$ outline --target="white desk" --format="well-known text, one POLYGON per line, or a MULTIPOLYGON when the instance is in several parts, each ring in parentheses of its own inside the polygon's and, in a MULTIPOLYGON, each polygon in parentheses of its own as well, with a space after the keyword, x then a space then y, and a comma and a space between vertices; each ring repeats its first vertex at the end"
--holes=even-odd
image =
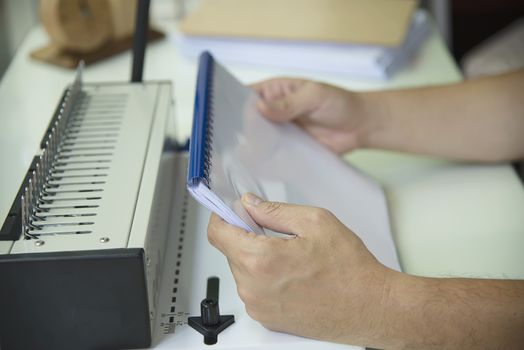
MULTIPOLYGON (((517 177, 508 165, 491 166, 460 164, 420 157, 377 151, 358 151, 348 156, 349 160, 375 177, 385 186, 389 202, 393 229, 404 270, 410 273, 434 276, 474 276, 524 278, 524 255, 520 251, 524 245, 524 190, 517 177)), ((8 210, 64 88, 73 78, 73 72, 34 61, 29 58, 30 51, 45 44, 48 39, 41 28, 36 28, 26 38, 0 84, 0 199, 0 217, 4 218, 8 210)), ((460 80, 460 74, 438 35, 433 34, 411 66, 387 82, 375 81, 360 81, 326 75, 269 69, 257 69, 236 65, 227 67, 246 83, 277 75, 292 75, 322 80, 353 89, 373 89, 445 83, 460 80)), ((169 39, 149 46, 145 64, 145 79, 173 80, 175 89, 177 137, 182 140, 189 135, 191 122, 196 74, 196 63, 179 56, 169 39)), ((130 75, 130 53, 125 53, 85 69, 86 81, 126 81, 130 75)), ((166 21, 159 26, 168 32, 174 29, 174 24, 166 21)), ((0 243, 0 254, 8 249, 7 245, 0 243)))

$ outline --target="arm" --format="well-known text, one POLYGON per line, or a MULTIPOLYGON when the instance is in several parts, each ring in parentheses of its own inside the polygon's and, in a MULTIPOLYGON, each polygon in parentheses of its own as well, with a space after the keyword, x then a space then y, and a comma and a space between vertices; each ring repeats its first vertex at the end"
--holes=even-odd
POLYGON ((381 345, 388 348, 461 349, 521 349, 524 345, 524 281, 450 278, 422 278, 398 273, 392 283, 384 317, 385 332, 389 340, 381 345))
POLYGON ((211 243, 226 255, 236 282, 239 295, 244 302, 249 315, 270 329, 328 341, 391 349, 414 348, 433 349, 520 349, 524 348, 524 281, 465 279, 440 279, 417 277, 393 271, 380 264, 366 248, 360 239, 325 209, 262 201, 251 195, 243 195, 242 201, 247 211, 258 224, 276 231, 296 235, 291 239, 282 239, 249 233, 230 225, 213 215, 208 226, 208 236, 211 243))
POLYGON ((449 85, 412 89, 356 93, 328 85, 295 79, 274 79, 254 85, 262 98, 258 108, 265 117, 278 122, 293 120, 318 140, 339 154, 358 147, 396 150, 458 159, 478 161, 506 161, 524 158, 524 70, 509 74, 449 85))
POLYGON ((381 106, 378 110, 376 125, 373 130, 363 137, 363 147, 390 149, 459 159, 479 161, 507 161, 524 158, 524 70, 513 73, 451 85, 363 94, 368 103, 374 103, 381 106))

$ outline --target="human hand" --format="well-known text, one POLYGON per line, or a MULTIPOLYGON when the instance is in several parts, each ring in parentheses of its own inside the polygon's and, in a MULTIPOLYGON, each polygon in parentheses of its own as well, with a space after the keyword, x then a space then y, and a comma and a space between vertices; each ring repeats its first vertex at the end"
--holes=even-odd
POLYGON ((227 256, 237 287, 239 295, 245 304, 247 313, 254 319, 269 329, 319 339, 352 344, 367 345, 381 320, 390 279, 396 273, 380 264, 364 245, 360 239, 327 210, 311 207, 264 201, 250 194, 242 196, 242 204, 257 223, 274 231, 294 235, 292 239, 287 239, 258 235, 230 225, 214 214, 211 217, 208 228, 208 238, 213 245, 227 256))
POLYGON ((368 103, 363 94, 348 91, 334 86, 306 80, 287 78, 275 78, 252 85, 253 89, 260 95, 261 99, 256 106, 261 114, 270 120, 277 122, 283 122, 294 121, 317 140, 335 152, 340 154, 362 146, 364 137, 373 124, 372 104, 368 103))

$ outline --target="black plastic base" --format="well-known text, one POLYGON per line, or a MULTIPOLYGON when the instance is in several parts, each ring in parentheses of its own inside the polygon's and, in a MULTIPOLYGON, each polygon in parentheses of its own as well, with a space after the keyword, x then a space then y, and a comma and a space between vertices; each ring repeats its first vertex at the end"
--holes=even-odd
POLYGON ((0 350, 23 350, 32 349, 45 350, 140 349, 150 346, 151 342, 149 307, 144 264, 144 251, 140 249, 103 249, 95 251, 78 251, 0 255, 0 350))
POLYGON ((201 317, 188 317, 188 324, 204 336, 204 343, 207 345, 212 345, 217 342, 218 334, 235 322, 234 315, 222 315, 218 324, 213 326, 207 326, 203 325, 201 317))

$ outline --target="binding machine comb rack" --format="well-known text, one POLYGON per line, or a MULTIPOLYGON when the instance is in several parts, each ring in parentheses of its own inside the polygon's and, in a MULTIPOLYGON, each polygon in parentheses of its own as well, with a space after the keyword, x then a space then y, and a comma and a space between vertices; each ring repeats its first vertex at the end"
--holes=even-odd
MULTIPOLYGON (((41 239, 55 235, 82 234, 97 235, 99 225, 112 223, 114 213, 107 212, 107 201, 119 199, 118 215, 126 220, 132 213, 133 206, 125 204, 134 202, 134 193, 128 189, 136 186, 139 182, 151 125, 154 121, 153 106, 138 105, 136 95, 141 93, 125 86, 82 86, 80 67, 75 81, 66 92, 54 117, 51 122, 41 143, 41 153, 35 157, 22 187, 19 204, 15 202, 2 230, 2 236, 17 240, 19 234, 24 234, 23 239, 41 239), (113 177, 121 179, 107 186, 113 177), (139 113, 128 113, 134 109, 139 113), (98 210, 105 206, 105 211, 98 210)), ((156 91, 149 84, 142 89, 152 97, 156 91)), ((104 240, 101 235, 97 240, 104 240)), ((42 239, 38 244, 45 244, 42 239)))
MULTIPOLYGON (((119 115, 111 115, 101 118, 85 112, 88 97, 82 93, 81 76, 83 63, 78 69, 77 77, 71 87, 66 92, 54 118, 51 122, 41 145, 42 153, 34 159, 26 178, 20 198, 19 208, 14 204, 10 214, 11 225, 4 234, 17 240, 17 234, 23 234, 25 239, 36 239, 40 237, 57 234, 75 234, 92 233, 88 226, 95 224, 88 219, 97 215, 96 210, 98 205, 94 203, 100 199, 95 193, 103 191, 104 181, 95 178, 108 175, 102 172, 109 168, 104 165, 110 161, 111 153, 86 153, 86 151, 106 151, 114 149, 114 134, 104 133, 112 129, 108 126, 120 125, 119 115), (73 105, 78 111, 73 119, 73 105), (92 171, 92 175, 82 174, 83 171, 92 171), (96 133, 97 126, 102 133, 96 133)), ((40 246, 45 241, 39 241, 40 246)))

